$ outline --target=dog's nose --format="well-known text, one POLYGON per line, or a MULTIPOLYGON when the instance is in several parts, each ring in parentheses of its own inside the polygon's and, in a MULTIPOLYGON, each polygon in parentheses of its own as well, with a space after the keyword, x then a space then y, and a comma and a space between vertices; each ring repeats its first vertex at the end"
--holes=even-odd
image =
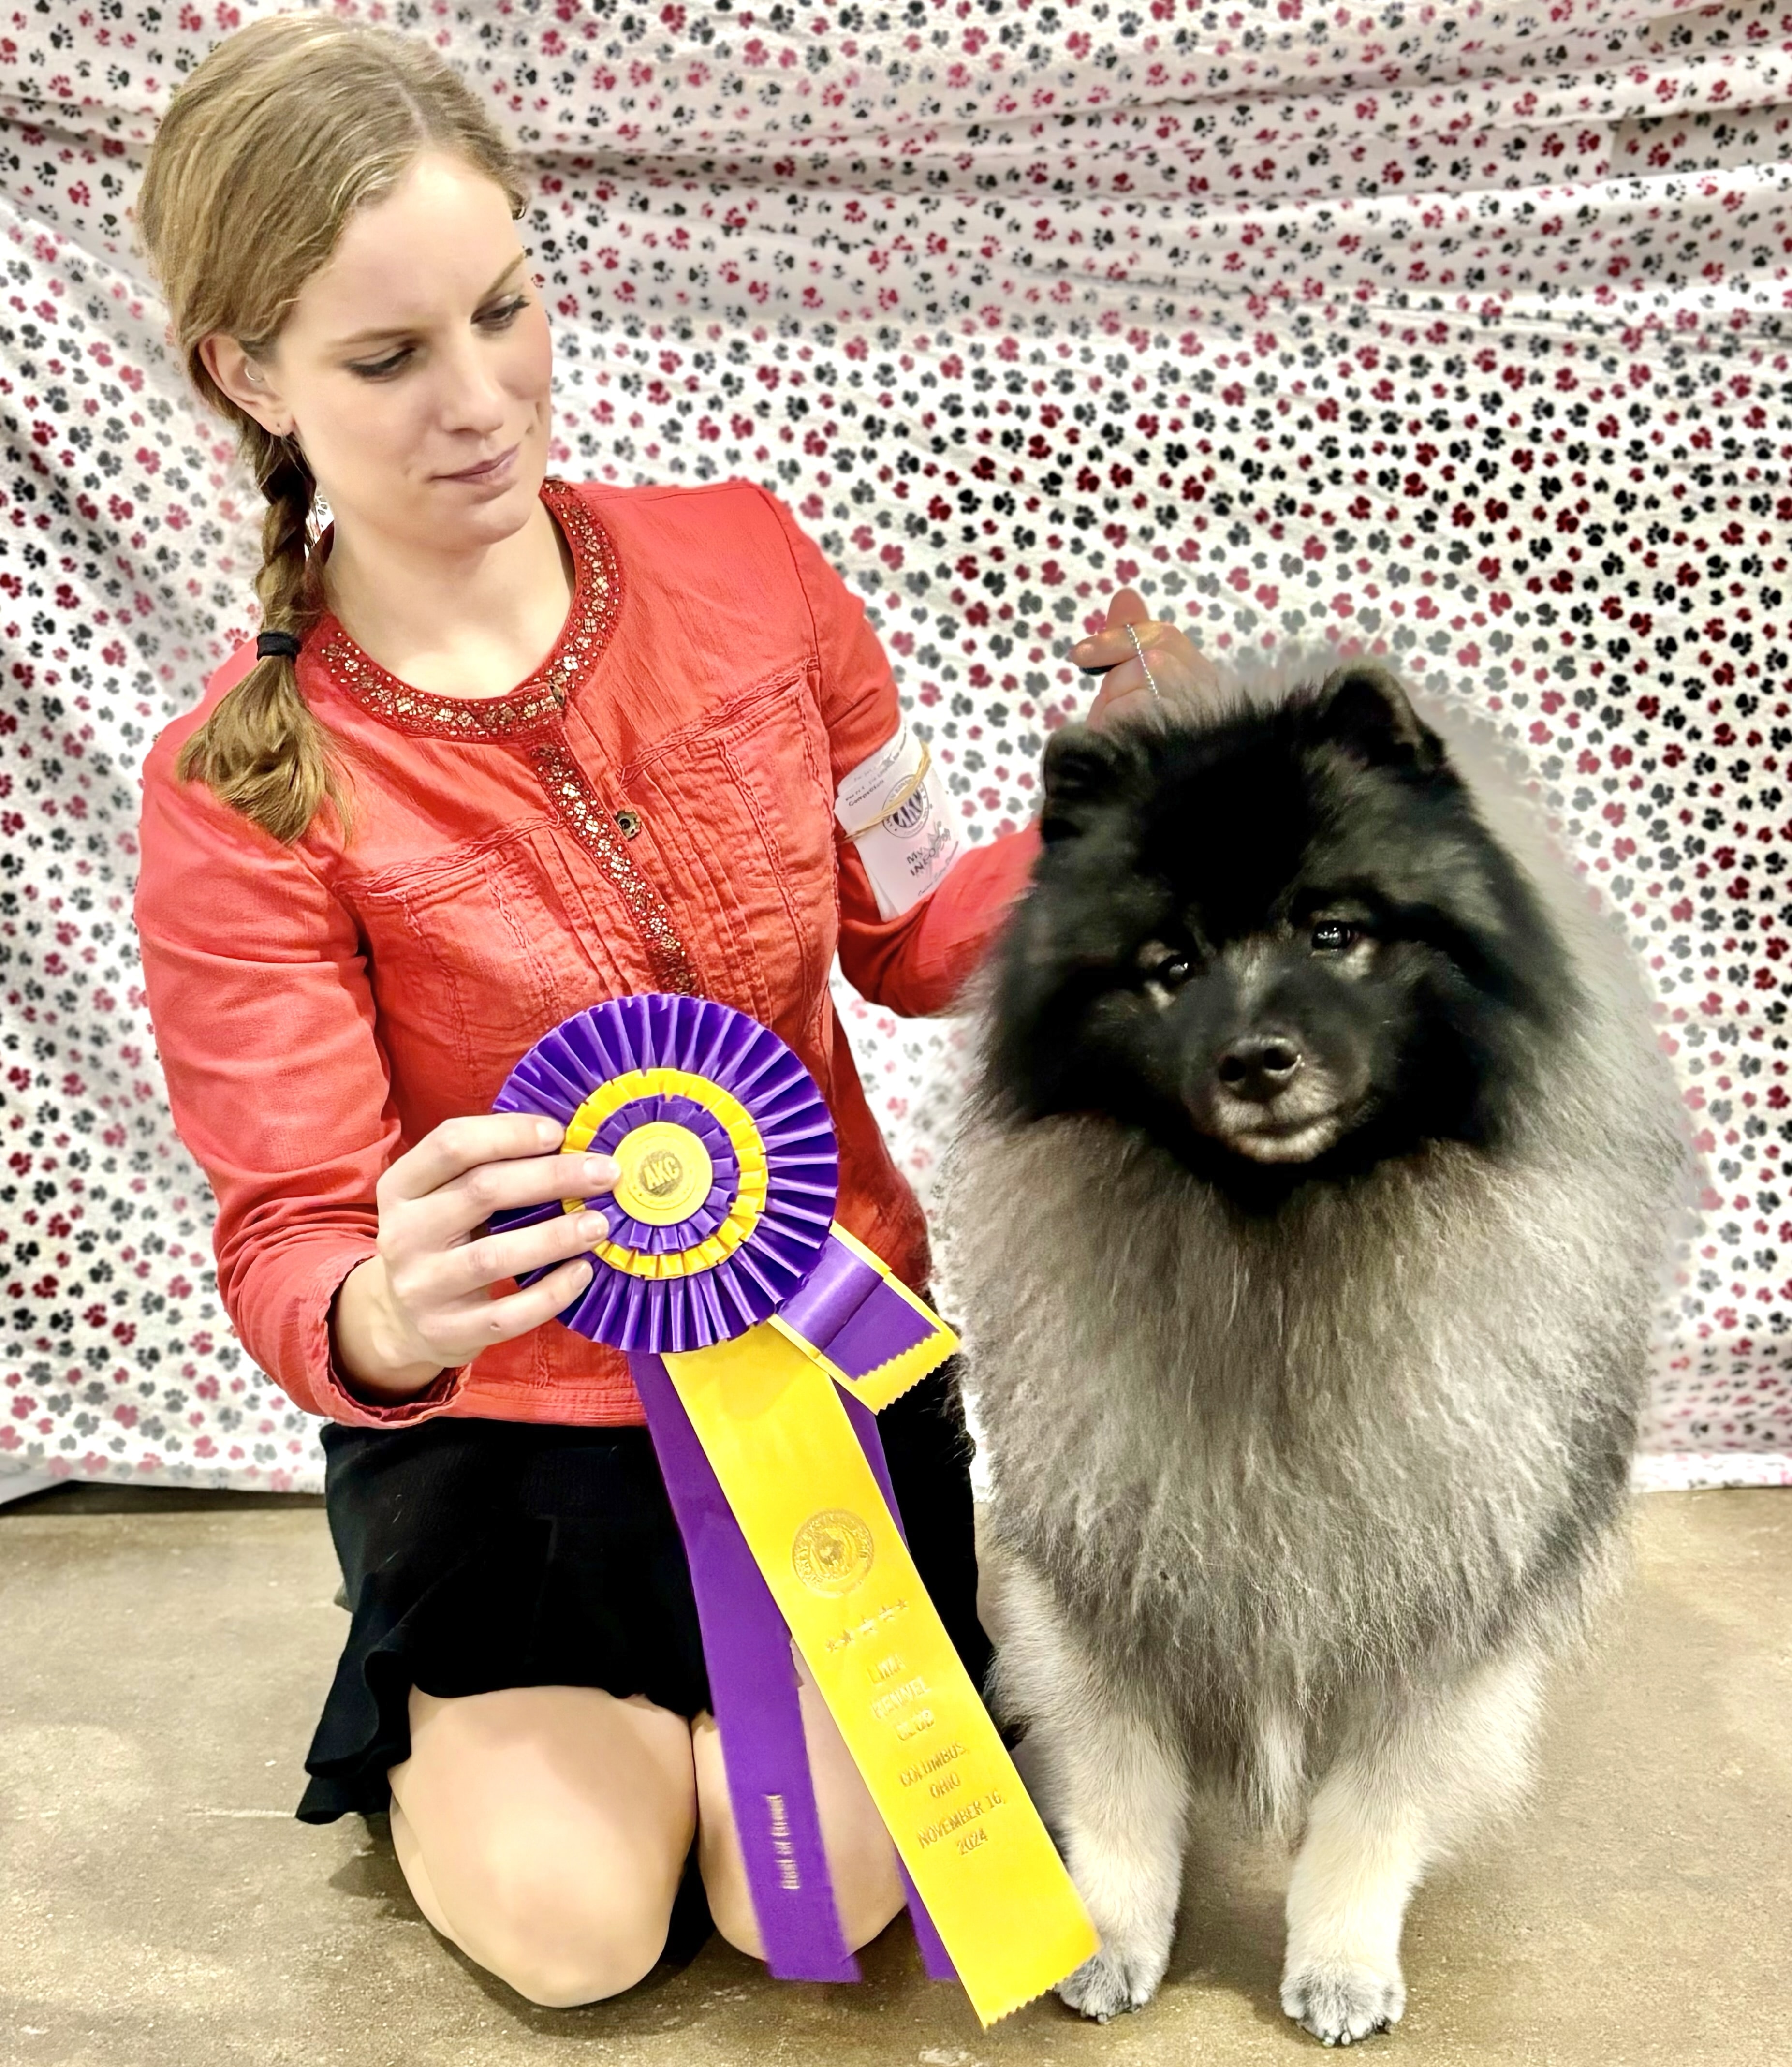
POLYGON ((1302 1058, 1297 1047, 1282 1036, 1248 1036, 1233 1042, 1218 1058, 1217 1074, 1225 1089, 1235 1097, 1267 1103, 1287 1087, 1301 1066, 1302 1058))

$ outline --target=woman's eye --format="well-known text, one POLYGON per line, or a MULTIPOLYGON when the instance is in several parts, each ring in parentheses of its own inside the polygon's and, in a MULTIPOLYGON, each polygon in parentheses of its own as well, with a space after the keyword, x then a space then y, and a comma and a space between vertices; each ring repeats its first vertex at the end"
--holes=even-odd
POLYGON ((1316 949, 1336 951, 1348 948, 1359 937, 1360 929, 1348 923, 1337 920, 1321 920, 1314 926, 1312 944, 1316 949))
MULTIPOLYGON (((388 376, 397 370, 410 355, 410 348, 407 347, 383 361, 371 364, 353 365, 349 369, 364 378, 379 378, 388 376)), ((519 296, 488 313, 479 320, 488 327, 505 328, 527 304, 527 296, 519 296)))

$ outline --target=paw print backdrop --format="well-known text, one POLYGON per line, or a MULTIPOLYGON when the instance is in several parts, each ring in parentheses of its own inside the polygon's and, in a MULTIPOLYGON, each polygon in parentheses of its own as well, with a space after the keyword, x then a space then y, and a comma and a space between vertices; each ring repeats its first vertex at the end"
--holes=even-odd
MULTIPOLYGON (((537 195, 524 227, 557 329, 559 472, 622 482, 752 477, 785 497, 864 599, 974 840, 1025 819, 1044 734, 1087 705, 1062 649, 1125 583, 1220 654, 1292 637, 1352 640, 1494 719, 1652 985, 1707 1164, 1702 1221, 1662 1315, 1645 1483, 1792 1479, 1792 891, 1791 412, 1786 286, 1792 242, 1792 42, 1775 2, 1672 11, 1659 0, 1444 2, 915 0, 830 6, 589 0, 435 0, 342 7, 428 39, 458 65, 535 164, 537 195)), ((314 1429, 241 1354, 215 1296, 206 1189, 165 1113, 129 925, 138 766, 147 741, 250 627, 256 501, 221 431, 184 392, 130 226, 145 149, 172 85, 258 4, 0 5, 0 640, 7 679, 0 724, 0 1468, 290 1488, 320 1482, 314 1429)), ((842 994, 874 1098, 924 1194, 951 1123, 963 1029, 895 1019, 842 994)))

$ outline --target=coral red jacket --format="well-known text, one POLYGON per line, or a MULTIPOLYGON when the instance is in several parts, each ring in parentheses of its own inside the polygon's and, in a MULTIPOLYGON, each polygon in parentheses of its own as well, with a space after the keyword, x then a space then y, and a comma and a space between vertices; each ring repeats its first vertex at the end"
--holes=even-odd
POLYGON ((834 952, 862 995, 901 1014, 943 1009, 974 967, 1027 877, 1038 842, 1032 828, 968 850, 929 899, 884 923, 856 850, 836 833, 836 783, 893 736, 900 719, 892 672, 860 604, 777 498, 748 483, 626 489, 548 478, 541 492, 575 556, 578 588, 558 643, 534 675, 501 698, 467 701, 416 692, 377 667, 328 615, 308 636, 297 665, 302 694, 344 752, 358 815, 347 851, 329 810, 290 849, 173 772, 180 745, 254 660, 247 641, 209 682, 201 704, 161 733, 145 765, 136 920, 152 1017, 176 1128, 210 1179, 220 1208, 214 1236, 221 1296, 247 1351, 302 1407, 345 1423, 378 1426, 445 1414, 579 1423, 642 1420, 623 1356, 551 1322, 445 1374, 415 1399, 383 1407, 354 1396, 332 1361, 329 1313, 341 1281, 375 1249, 376 1178, 395 1156, 448 1116, 483 1113, 520 1054, 559 1020, 602 998, 652 989, 694 989, 773 1026, 817 1078, 841 1137, 839 1219, 918 1289, 929 1269, 922 1216, 869 1110, 828 986, 834 952))

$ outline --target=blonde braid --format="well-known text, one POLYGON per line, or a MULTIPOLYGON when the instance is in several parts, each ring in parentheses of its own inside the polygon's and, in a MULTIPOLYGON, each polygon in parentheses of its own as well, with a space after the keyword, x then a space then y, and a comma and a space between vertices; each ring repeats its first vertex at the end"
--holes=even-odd
MULTIPOLYGON (((201 781, 219 797, 287 845, 303 835, 326 798, 333 805, 346 838, 349 816, 348 787, 329 749, 328 737, 298 691, 296 660, 273 654, 257 660, 186 743, 176 765, 180 779, 201 781)), ((296 441, 262 432, 253 455, 269 507, 262 526, 263 564, 256 581, 263 629, 290 631, 302 640, 323 611, 323 597, 308 537, 316 484, 296 441)))

